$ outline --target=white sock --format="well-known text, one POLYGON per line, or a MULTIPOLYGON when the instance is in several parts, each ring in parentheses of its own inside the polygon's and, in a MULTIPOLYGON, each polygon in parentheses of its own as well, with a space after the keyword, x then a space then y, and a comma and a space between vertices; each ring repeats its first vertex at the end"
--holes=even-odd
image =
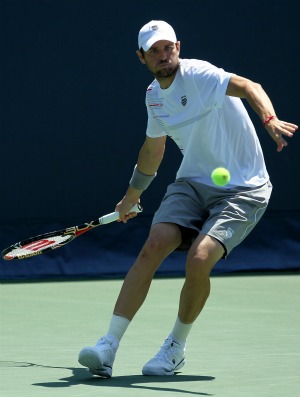
POLYGON ((192 327, 193 323, 186 324, 181 322, 178 316, 177 318, 174 327, 170 335, 175 342, 183 346, 184 347, 189 333, 192 327))
POLYGON ((130 320, 129 320, 124 317, 113 314, 110 324, 107 334, 112 336, 114 337, 120 342, 130 322, 130 320))

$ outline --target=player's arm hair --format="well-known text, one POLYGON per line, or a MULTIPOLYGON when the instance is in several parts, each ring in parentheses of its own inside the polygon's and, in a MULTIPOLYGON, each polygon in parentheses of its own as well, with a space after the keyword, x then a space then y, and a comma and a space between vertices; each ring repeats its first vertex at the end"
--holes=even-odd
POLYGON ((276 116, 274 108, 270 99, 260 84, 252 81, 243 77, 236 75, 232 75, 227 88, 226 95, 231 96, 242 98, 246 99, 253 110, 257 113, 260 118, 262 123, 269 115, 276 116))
POLYGON ((146 175, 154 175, 157 171, 160 165, 164 155, 165 148, 166 136, 156 138, 152 138, 147 136, 138 156, 137 167, 140 172, 146 175))
MULTIPOLYGON (((131 206, 139 201, 140 197, 145 189, 151 182, 154 178, 156 174, 163 157, 165 149, 166 136, 155 138, 151 138, 147 136, 142 147, 139 152, 137 163, 134 169, 128 188, 124 197, 122 200, 122 206, 125 202, 127 207, 131 206)), ((115 209, 120 212, 120 202, 115 209)))
POLYGON ((142 193, 148 186, 152 181, 156 175, 159 167, 164 155, 165 148, 166 136, 155 138, 151 138, 147 136, 142 147, 139 152, 137 163, 134 169, 133 174, 131 178, 129 186, 125 196, 128 198, 131 203, 135 203, 140 197, 142 193))

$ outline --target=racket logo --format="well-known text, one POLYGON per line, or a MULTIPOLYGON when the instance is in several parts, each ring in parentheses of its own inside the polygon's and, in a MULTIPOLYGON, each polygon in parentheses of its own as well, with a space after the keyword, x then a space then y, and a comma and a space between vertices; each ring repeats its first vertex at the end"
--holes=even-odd
POLYGON ((56 242, 54 241, 56 240, 48 240, 44 239, 46 240, 42 240, 35 242, 33 242, 23 246, 22 248, 31 251, 37 251, 50 245, 56 242))
MULTIPOLYGON (((8 260, 29 258, 43 253, 61 247, 70 242, 75 238, 84 233, 98 226, 113 222, 119 220, 119 212, 115 212, 105 215, 97 219, 79 226, 73 226, 73 227, 36 236, 26 240, 21 241, 3 250, 2 255, 3 259, 8 260)), ((130 212, 135 212, 137 213, 142 212, 142 208, 138 203, 131 208, 130 212)))

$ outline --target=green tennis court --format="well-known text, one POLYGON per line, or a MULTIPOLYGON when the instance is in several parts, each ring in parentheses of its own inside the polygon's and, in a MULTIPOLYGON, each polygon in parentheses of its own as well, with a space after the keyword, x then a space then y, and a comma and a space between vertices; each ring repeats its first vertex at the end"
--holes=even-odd
POLYGON ((5 283, 0 286, 1 296, 1 321, 0 394, 4 397, 85 396, 120 396, 125 397, 176 396, 265 397, 300 396, 300 276, 296 274, 290 275, 278 274, 274 275, 221 276, 212 278, 212 295, 190 335, 187 348, 187 362, 181 373, 170 377, 142 377, 141 367, 158 349, 172 326, 176 316, 179 291, 183 282, 181 278, 164 279, 158 278, 154 280, 146 302, 130 326, 122 341, 115 363, 112 379, 92 378, 87 371, 77 363, 77 354, 83 346, 93 343, 106 332, 114 302, 121 286, 122 280, 111 280, 64 282, 5 283))

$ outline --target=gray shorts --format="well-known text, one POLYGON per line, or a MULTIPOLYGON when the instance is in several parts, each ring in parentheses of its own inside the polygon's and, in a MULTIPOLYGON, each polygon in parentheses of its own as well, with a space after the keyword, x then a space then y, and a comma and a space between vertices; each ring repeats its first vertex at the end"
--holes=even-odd
POLYGON ((159 208, 154 215, 152 225, 159 223, 172 223, 176 224, 180 227, 182 235, 182 244, 178 250, 188 250, 195 238, 200 234, 206 234, 215 238, 222 244, 225 250, 224 258, 228 255, 232 249, 242 242, 245 238, 252 230, 261 218, 267 207, 272 190, 272 184, 269 182, 261 186, 253 188, 238 187, 225 189, 202 184, 189 179, 180 178, 168 186, 166 193, 159 208))

